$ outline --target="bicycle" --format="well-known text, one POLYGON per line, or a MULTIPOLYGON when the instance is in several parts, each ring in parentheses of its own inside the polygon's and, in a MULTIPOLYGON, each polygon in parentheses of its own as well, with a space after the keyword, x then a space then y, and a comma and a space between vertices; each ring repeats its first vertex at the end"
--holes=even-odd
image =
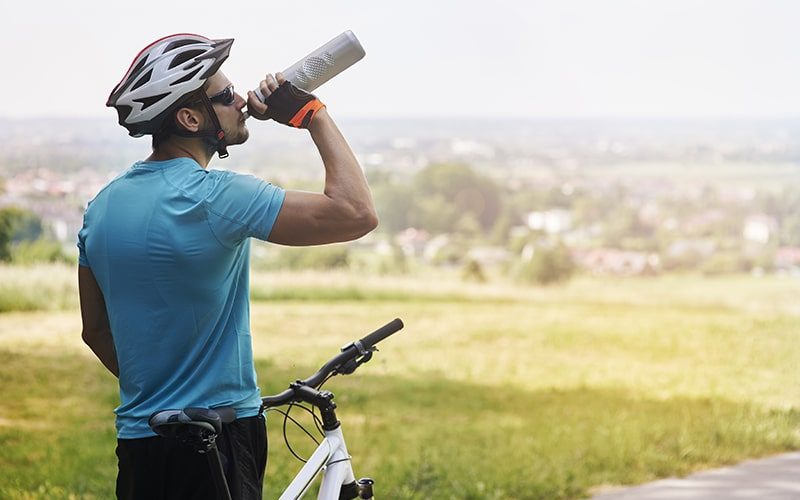
MULTIPOLYGON (((269 411, 287 405, 309 404, 320 411, 321 419, 313 411, 301 406, 311 413, 325 437, 278 499, 293 500, 301 498, 322 471, 322 477, 317 500, 329 500, 372 499, 374 481, 370 478, 355 479, 340 422, 336 416, 333 392, 319 390, 332 376, 352 374, 361 365, 369 361, 377 350, 376 344, 403 328, 403 322, 397 318, 359 340, 350 343, 341 348, 341 352, 324 364, 318 371, 308 378, 291 383, 289 388, 278 394, 262 398, 262 411, 269 411)), ((207 456, 218 497, 224 500, 231 499, 220 456, 216 444, 216 439, 222 431, 222 424, 232 422, 235 418, 235 411, 231 408, 187 408, 179 410, 164 410, 156 412, 150 417, 149 424, 156 434, 181 441, 207 456)), ((288 412, 277 410, 289 419, 288 412)))

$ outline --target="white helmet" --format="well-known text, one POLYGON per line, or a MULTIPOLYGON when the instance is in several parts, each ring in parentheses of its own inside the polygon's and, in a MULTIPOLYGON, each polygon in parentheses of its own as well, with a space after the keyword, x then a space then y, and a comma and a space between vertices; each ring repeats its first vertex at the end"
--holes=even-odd
POLYGON ((223 62, 227 59, 233 39, 212 40, 199 35, 189 34, 176 34, 157 40, 143 49, 134 60, 128 71, 111 93, 106 104, 118 111, 120 124, 128 129, 130 135, 136 137, 157 132, 168 113, 174 110, 184 97, 202 87, 206 79, 216 73, 223 62))

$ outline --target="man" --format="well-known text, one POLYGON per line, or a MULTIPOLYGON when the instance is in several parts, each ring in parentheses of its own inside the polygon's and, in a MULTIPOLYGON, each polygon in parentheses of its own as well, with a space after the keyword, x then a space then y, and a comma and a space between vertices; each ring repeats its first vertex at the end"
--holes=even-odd
POLYGON ((237 420, 225 426, 218 442, 233 498, 260 498, 266 457, 266 438, 254 368, 249 325, 249 239, 253 237, 284 245, 315 245, 356 239, 377 227, 377 219, 366 179, 348 144, 319 100, 284 81, 280 73, 260 81, 264 104, 250 91, 246 103, 220 70, 234 40, 211 40, 198 35, 180 34, 158 40, 141 51, 106 103, 118 111, 120 124, 133 136, 153 135, 153 153, 110 182, 89 204, 79 236, 79 286, 84 340, 109 371, 119 378, 121 403, 115 411, 118 436, 117 498, 158 499, 213 498, 214 491, 205 457, 154 434, 147 425, 151 413, 164 409, 233 407, 237 420), (255 177, 206 169, 214 153, 227 157, 227 146, 245 143, 249 134, 242 111, 246 104, 251 115, 308 130, 322 158, 326 174, 324 193, 286 191, 255 177))

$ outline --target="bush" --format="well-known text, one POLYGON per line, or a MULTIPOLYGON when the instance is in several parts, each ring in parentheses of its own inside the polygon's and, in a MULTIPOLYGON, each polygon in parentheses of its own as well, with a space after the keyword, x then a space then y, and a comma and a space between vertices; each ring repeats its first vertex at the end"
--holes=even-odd
POLYGON ((0 313, 11 311, 55 310, 77 307, 78 303, 77 278, 74 265, 59 264, 38 264, 27 266, 19 266, 0 264, 0 313))
POLYGON ((700 267, 701 272, 708 276, 742 273, 749 272, 753 264, 750 260, 740 254, 731 252, 724 252, 715 254, 708 258, 700 267))
POLYGON ((466 263, 462 269, 461 276, 464 281, 472 281, 480 283, 483 283, 487 281, 487 279, 480 263, 473 259, 469 259, 466 263))
POLYGON ((273 267, 277 269, 292 270, 326 270, 348 268, 350 261, 350 253, 348 247, 344 245, 328 245, 316 247, 294 248, 282 249, 276 258, 269 267, 273 267))
POLYGON ((570 278, 574 272, 575 266, 567 249, 561 245, 559 245, 549 248, 537 248, 532 256, 529 260, 523 260, 518 267, 516 273, 516 279, 523 283, 545 285, 564 281, 570 278))
POLYGON ((73 263, 74 260, 65 255, 60 244, 54 241, 43 239, 38 239, 34 241, 25 241, 11 246, 11 263, 16 264, 30 265, 36 263, 73 263))

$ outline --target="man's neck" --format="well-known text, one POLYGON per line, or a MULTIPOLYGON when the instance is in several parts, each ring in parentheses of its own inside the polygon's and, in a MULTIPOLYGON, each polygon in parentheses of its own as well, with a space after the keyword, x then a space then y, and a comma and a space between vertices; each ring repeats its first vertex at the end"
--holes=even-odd
POLYGON ((176 158, 186 157, 194 159, 202 168, 206 169, 214 153, 209 154, 203 146, 200 140, 193 139, 185 140, 182 138, 177 138, 165 142, 156 147, 146 161, 164 161, 176 158))

